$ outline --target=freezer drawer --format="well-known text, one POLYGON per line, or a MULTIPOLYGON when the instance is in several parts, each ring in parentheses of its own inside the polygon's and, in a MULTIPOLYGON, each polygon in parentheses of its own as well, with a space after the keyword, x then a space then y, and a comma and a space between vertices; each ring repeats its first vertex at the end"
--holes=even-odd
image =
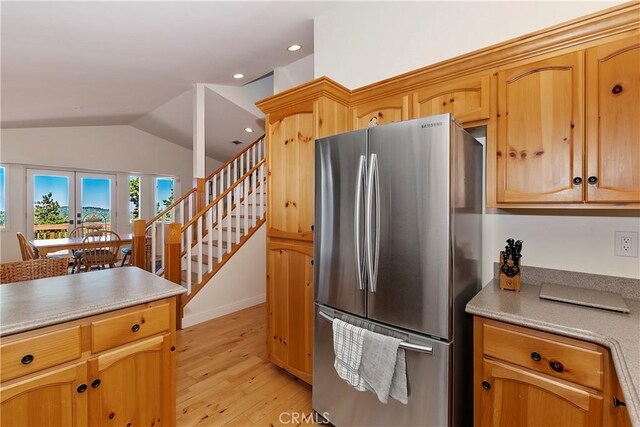
MULTIPOLYGON (((320 310, 331 318, 335 316, 342 317, 343 313, 327 307, 316 304, 314 346, 314 382, 312 400, 313 409, 327 418, 335 427, 362 426, 449 426, 450 376, 451 344, 438 341, 414 334, 402 333, 410 343, 432 347, 433 354, 406 350, 409 397, 409 403, 404 405, 392 399, 386 404, 380 403, 374 393, 357 391, 338 377, 333 367, 334 357, 331 322, 319 315, 320 310)), ((397 335, 398 331, 362 320, 366 323, 376 325, 374 332, 397 335)))

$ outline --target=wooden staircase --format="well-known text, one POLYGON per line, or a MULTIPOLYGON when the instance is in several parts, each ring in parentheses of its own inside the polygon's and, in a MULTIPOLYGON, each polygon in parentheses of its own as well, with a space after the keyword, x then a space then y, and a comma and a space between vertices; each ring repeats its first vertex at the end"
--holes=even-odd
POLYGON ((195 186, 148 222, 141 220, 134 225, 133 264, 186 287, 187 291, 181 298, 176 319, 180 327, 184 308, 259 228, 265 222, 266 206, 264 135, 206 178, 197 182, 195 186))

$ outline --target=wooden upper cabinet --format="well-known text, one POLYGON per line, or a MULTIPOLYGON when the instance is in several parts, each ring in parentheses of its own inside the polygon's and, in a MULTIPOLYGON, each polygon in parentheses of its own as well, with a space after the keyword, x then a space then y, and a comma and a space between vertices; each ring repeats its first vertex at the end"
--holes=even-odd
POLYGON ((314 198, 314 152, 315 148, 314 125, 314 115, 311 110, 286 116, 269 124, 268 128, 269 136, 267 152, 269 181, 268 194, 268 232, 273 236, 305 240, 312 240, 312 233, 314 198))
POLYGON ((88 425, 87 414, 87 399, 88 391, 86 382, 87 374, 87 368, 86 361, 23 380, 18 380, 9 385, 0 388, 0 425, 4 427, 27 426, 51 427, 58 426, 68 426, 72 427, 88 425))
POLYGON ((500 71, 497 75, 497 94, 498 98, 496 170, 497 180, 497 203, 515 203, 582 202, 584 185, 582 181, 583 143, 583 91, 584 85, 583 52, 576 52, 500 71))
POLYGON ((592 48, 587 51, 587 97, 587 141, 585 182, 587 190, 587 202, 640 202, 640 35, 630 38, 592 48))
POLYGON ((439 114, 450 113, 461 123, 489 119, 490 93, 490 75, 481 76, 465 77, 440 84, 426 87, 414 93, 412 97, 412 118, 418 118, 439 114))
POLYGON ((351 107, 352 125, 354 130, 367 128, 372 120, 375 119, 378 125, 386 124, 410 119, 409 118, 409 95, 400 96, 402 95, 371 101, 355 106, 351 107))
POLYGON ((313 245, 309 243, 292 243, 284 241, 270 240, 268 244, 268 276, 267 287, 268 309, 268 348, 271 360, 279 366, 307 382, 311 384, 313 361, 313 317, 314 313, 313 302, 313 245))
POLYGON ((482 363, 482 384, 476 384, 475 391, 480 399, 481 412, 477 418, 476 426, 601 426, 603 417, 603 396, 590 393, 582 388, 541 375, 522 368, 495 361, 484 359, 482 363))

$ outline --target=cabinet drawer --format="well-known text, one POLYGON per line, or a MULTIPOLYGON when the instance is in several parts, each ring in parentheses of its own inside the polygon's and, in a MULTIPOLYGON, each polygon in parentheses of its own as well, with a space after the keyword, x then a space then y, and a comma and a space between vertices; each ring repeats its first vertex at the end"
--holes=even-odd
POLYGON ((0 347, 0 356, 1 364, 0 381, 5 381, 25 375, 60 364, 80 358, 81 354, 81 334, 80 326, 73 327, 5 344, 0 347))
POLYGON ((144 309, 91 323, 91 348, 93 353, 95 353, 166 331, 170 329, 170 303, 144 309))
POLYGON ((594 345, 593 349, 580 347, 566 342, 560 342, 564 339, 558 336, 556 341, 552 335, 542 333, 535 335, 527 333, 519 329, 484 323, 482 332, 483 336, 483 353, 487 356, 502 360, 559 378, 599 390, 603 389, 604 354, 594 345))

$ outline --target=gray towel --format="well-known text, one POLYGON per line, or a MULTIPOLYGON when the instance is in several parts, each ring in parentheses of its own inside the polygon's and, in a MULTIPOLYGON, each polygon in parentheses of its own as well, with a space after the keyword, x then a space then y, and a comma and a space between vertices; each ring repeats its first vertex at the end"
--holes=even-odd
POLYGON ((339 376, 353 387, 357 387, 362 382, 358 371, 360 367, 362 358, 364 335, 367 330, 355 326, 334 317, 333 324, 333 339, 335 359, 334 363, 334 367, 339 376))
POLYGON ((398 347, 403 340, 369 331, 365 331, 364 337, 361 361, 359 371, 361 382, 355 387, 361 390, 372 390, 377 396, 379 401, 386 404, 389 396, 404 404, 408 402, 405 350, 398 347))

